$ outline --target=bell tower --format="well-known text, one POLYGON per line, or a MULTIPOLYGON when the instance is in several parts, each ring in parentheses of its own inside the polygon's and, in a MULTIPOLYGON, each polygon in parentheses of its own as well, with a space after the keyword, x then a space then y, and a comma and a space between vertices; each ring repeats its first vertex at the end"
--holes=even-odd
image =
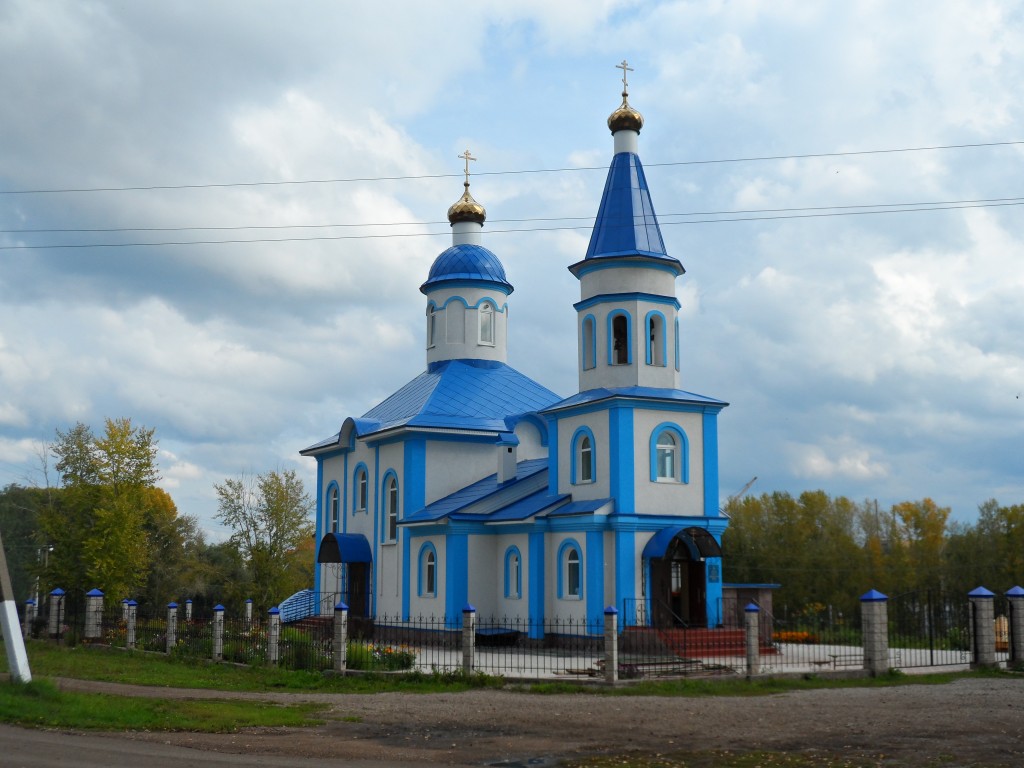
POLYGON ((606 120, 613 137, 614 151, 597 217, 585 258, 568 268, 580 282, 581 300, 576 303, 579 347, 578 363, 580 392, 601 388, 644 387, 678 389, 679 354, 678 301, 675 296, 675 279, 685 271, 680 262, 667 254, 638 152, 638 137, 644 122, 642 115, 629 104, 627 75, 631 69, 625 60, 618 67, 623 70, 622 104, 606 120))

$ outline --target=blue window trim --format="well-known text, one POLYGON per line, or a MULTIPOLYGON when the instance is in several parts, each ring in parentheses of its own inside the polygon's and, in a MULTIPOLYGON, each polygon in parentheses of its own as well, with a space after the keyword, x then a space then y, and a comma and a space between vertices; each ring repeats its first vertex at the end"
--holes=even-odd
POLYGON ((396 522, 401 519, 401 485, 398 480, 397 472, 393 468, 389 468, 385 472, 380 485, 380 497, 382 501, 380 506, 381 524, 381 542, 390 544, 398 541, 397 528, 396 524, 396 535, 394 539, 388 538, 388 530, 389 500, 388 487, 389 483, 393 478, 396 489, 396 494, 395 494, 397 506, 396 513, 396 522))
POLYGON ((558 599, 582 600, 584 595, 584 566, 581 547, 574 539, 568 538, 560 545, 556 562, 558 566, 557 591, 558 599), (568 564, 568 554, 571 550, 577 554, 579 569, 579 594, 573 595, 567 594, 565 581, 568 564))
MULTIPOLYGON (((659 482, 657 471, 657 445, 658 439, 663 432, 669 432, 677 438, 679 455, 677 461, 677 465, 679 469, 679 477, 675 480, 684 484, 689 483, 689 444, 687 434, 677 425, 670 422, 663 422, 654 428, 651 434, 649 447, 650 451, 650 482, 659 482)), ((663 478, 660 482, 667 482, 663 478)))
POLYGON ((417 582, 418 590, 418 596, 426 598, 436 598, 438 590, 438 560, 435 546, 430 542, 426 542, 421 546, 417 557, 418 563, 418 578, 417 582), (433 591, 426 591, 426 562, 428 554, 432 554, 434 558, 434 587, 433 591))
POLYGON ((364 462, 360 461, 357 464, 352 473, 353 483, 352 506, 352 511, 353 515, 359 512, 368 512, 370 504, 369 482, 368 467, 364 462), (360 472, 365 476, 367 493, 366 504, 362 509, 358 506, 359 502, 359 482, 360 472))
POLYGON ((513 545, 506 550, 504 560, 504 596, 508 599, 521 599, 522 595, 522 582, 523 560, 519 548, 513 545), (515 575, 515 582, 513 583, 512 576, 511 563, 513 557, 518 559, 519 567, 515 575))
POLYGON ((631 365, 633 362, 633 341, 632 316, 627 310, 617 309, 609 313, 607 317, 607 355, 608 365, 617 365, 614 361, 614 340, 613 327, 614 319, 619 316, 624 316, 626 319, 627 329, 626 333, 627 355, 627 360, 626 365, 631 365))
POLYGON ((596 481, 597 476, 596 443, 592 430, 586 426, 580 426, 574 433, 570 445, 570 459, 571 463, 570 472, 570 483, 574 485, 581 484, 590 484, 596 481), (591 451, 591 480, 584 481, 578 478, 579 469, 579 444, 583 437, 588 437, 590 441, 591 451))
POLYGON ((645 333, 646 365, 656 365, 654 361, 655 355, 655 351, 650 340, 652 327, 655 317, 661 318, 661 328, 662 330, 660 342, 662 363, 657 365, 664 366, 667 365, 667 349, 666 345, 667 325, 667 321, 664 314, 657 310, 652 310, 647 313, 645 320, 645 333))
POLYGON ((678 373, 680 369, 680 328, 679 319, 677 316, 674 321, 674 353, 675 369, 678 373))
POLYGON ((589 370, 596 367, 596 319, 593 314, 588 314, 582 319, 580 346, 582 356, 581 363, 582 369, 589 370), (590 334, 589 345, 587 342, 587 327, 589 323, 590 329, 590 334))
POLYGON ((325 528, 328 532, 340 532, 342 528, 343 509, 342 502, 341 490, 338 482, 333 480, 327 485, 325 496, 325 506, 328 511, 325 528), (337 493, 338 504, 335 515, 331 504, 332 492, 337 493))

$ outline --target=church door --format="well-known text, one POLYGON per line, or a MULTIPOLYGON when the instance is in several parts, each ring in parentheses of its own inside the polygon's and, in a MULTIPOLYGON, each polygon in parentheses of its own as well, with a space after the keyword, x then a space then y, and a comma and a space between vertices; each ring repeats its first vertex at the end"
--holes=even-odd
POLYGON ((347 563, 348 573, 348 595, 349 617, 360 618, 368 616, 368 598, 369 564, 362 562, 347 563))
POLYGON ((672 541, 663 558, 652 558, 650 562, 651 582, 651 608, 655 626, 662 627, 680 626, 703 627, 707 625, 706 584, 705 564, 701 559, 694 560, 686 543, 677 538, 672 541))

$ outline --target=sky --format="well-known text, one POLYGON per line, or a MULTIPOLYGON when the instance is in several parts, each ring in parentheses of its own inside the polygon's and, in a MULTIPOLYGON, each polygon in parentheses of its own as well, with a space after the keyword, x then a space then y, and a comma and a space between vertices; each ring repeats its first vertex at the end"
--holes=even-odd
POLYGON ((104 418, 124 417, 157 431, 161 486, 217 540, 215 484, 240 474, 295 469, 313 491, 316 463, 297 454, 374 405, 425 369, 424 298, 418 291, 434 258, 451 243, 445 210, 462 193, 462 151, 474 153, 472 193, 489 211, 482 242, 502 259, 512 285, 508 363, 565 397, 578 391, 575 328, 579 285, 565 268, 583 257, 613 148, 605 119, 620 104, 620 61, 630 64, 630 101, 646 118, 639 148, 667 248, 688 270, 676 283, 683 332, 681 388, 730 402, 719 418, 722 501, 758 477, 750 492, 821 490, 883 505, 930 497, 968 524, 986 499, 1024 504, 1024 272, 1022 265, 1024 18, 1021 1, 648 2, 601 0, 358 3, 234 1, 202 4, 0 0, 0 483, 41 484, 40 447, 79 420, 102 432, 104 418))

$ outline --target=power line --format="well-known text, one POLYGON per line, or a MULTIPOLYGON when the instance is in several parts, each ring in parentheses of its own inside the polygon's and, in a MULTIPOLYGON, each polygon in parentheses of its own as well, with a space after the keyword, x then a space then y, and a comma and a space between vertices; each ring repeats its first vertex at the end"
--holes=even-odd
MULTIPOLYGON (((187 240, 148 242, 80 243, 36 245, 0 245, 0 250, 30 250, 147 247, 304 242, 381 239, 448 236, 449 232, 427 232, 423 233, 404 233, 341 235, 324 235, 309 237, 258 238, 213 240, 187 240)), ((925 207, 886 208, 879 210, 835 210, 830 212, 798 213, 764 216, 738 216, 723 218, 660 222, 661 226, 668 226, 820 218, 889 214, 1015 206, 1024 205, 1024 198, 1008 198, 1017 202, 999 202, 968 204, 932 205, 925 207)), ((590 230, 592 225, 580 225, 502 229, 487 230, 488 235, 496 234, 590 230)), ((792 209, 797 210, 817 210, 813 209, 792 209)), ((698 215, 694 214, 674 214, 679 215, 698 215)), ((634 226, 630 223, 622 226, 634 226)))
MULTIPOLYGON (((113 187, 48 188, 13 190, 0 190, 0 195, 54 194, 203 189, 268 187, 279 186, 328 184, 364 182, 425 180, 452 178, 462 178, 462 173, 431 174, 291 180, 169 185, 148 185, 113 187)), ((914 147, 784 155, 739 157, 733 158, 692 160, 645 164, 646 168, 773 161, 792 159, 807 159, 963 149, 1023 145, 1024 140, 957 144, 914 147)), ((474 176, 493 176, 606 170, 608 166, 585 166, 539 169, 532 169, 480 172, 474 176)))
MULTIPOLYGON (((368 227, 437 226, 449 224, 447 220, 427 221, 272 225, 193 226, 157 227, 65 228, 0 229, 0 234, 44 234, 214 231, 351 228, 368 227)), ((666 218, 677 217, 742 215, 773 213, 798 213, 812 211, 850 211, 860 209, 906 208, 915 210, 924 206, 965 207, 972 204, 1014 203, 1024 201, 1024 197, 1001 198, 844 205, 702 211, 663 214, 659 216, 660 224, 687 223, 685 222, 665 222, 666 218)), ((541 217, 489 219, 489 223, 520 223, 574 221, 593 221, 593 216, 574 217, 541 217)), ((537 231, 524 229, 504 231, 537 231)), ((435 233, 410 233, 415 234, 439 234, 435 233)))

